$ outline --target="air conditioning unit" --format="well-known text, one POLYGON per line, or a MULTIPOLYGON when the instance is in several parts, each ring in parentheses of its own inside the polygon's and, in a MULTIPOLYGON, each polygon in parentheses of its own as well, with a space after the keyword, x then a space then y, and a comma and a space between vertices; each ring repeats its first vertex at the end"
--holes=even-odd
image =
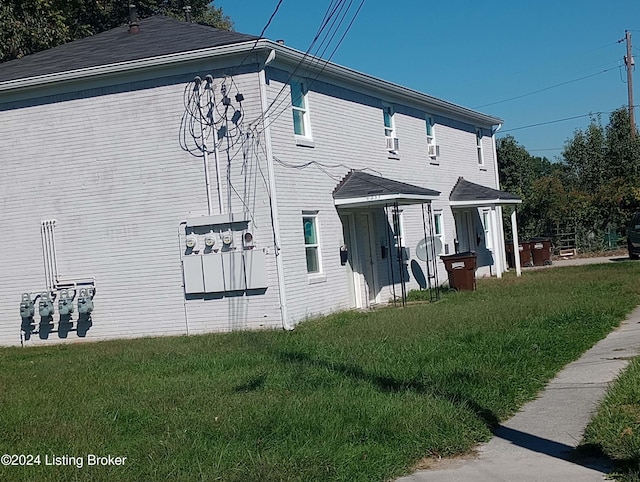
POLYGON ((398 138, 394 137, 386 137, 386 146, 387 150, 392 151, 398 151, 399 147, 399 142, 398 138))
POLYGON ((428 155, 431 157, 438 157, 440 154, 440 145, 430 144, 428 146, 428 155))

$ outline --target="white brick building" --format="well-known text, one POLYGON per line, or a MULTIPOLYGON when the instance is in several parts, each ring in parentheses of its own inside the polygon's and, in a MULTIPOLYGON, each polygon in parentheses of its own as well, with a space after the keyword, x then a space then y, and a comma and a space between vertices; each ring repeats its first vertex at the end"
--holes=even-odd
POLYGON ((7 63, 0 68, 0 208, 6 228, 0 231, 0 345, 34 344, 91 339, 187 334, 267 327, 292 327, 307 316, 386 302, 399 295, 402 276, 408 288, 417 288, 421 270, 443 282, 447 277, 440 260, 429 265, 419 258, 416 247, 427 238, 441 255, 469 249, 478 252, 479 275, 503 273, 505 265, 500 205, 519 201, 499 190, 494 137, 501 120, 305 55, 301 52, 268 40, 154 16, 140 22, 140 33, 133 34, 123 27, 7 63), (22 293, 36 300, 33 320, 22 321, 19 310, 22 293), (95 288, 93 313, 78 316, 78 297, 95 288), (55 296, 53 316, 40 317, 41 292, 55 296), (58 303, 66 288, 73 297, 74 314, 61 314, 58 303), (378 180, 382 184, 359 200, 348 196, 378 180), (353 191, 333 192, 350 172, 353 191), (465 197, 468 186, 479 188, 480 196, 465 197), (460 198, 449 197, 458 182, 460 198))

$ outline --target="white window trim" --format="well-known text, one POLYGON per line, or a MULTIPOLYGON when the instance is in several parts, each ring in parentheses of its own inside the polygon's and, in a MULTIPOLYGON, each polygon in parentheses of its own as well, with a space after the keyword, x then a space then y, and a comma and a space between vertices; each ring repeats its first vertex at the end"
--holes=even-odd
POLYGON ((300 145, 304 145, 309 147, 313 147, 308 143, 313 140, 310 119, 309 98, 309 94, 306 82, 300 79, 290 80, 290 90, 292 83, 297 83, 301 85, 303 107, 298 107, 293 105, 293 97, 290 91, 291 100, 291 104, 292 111, 297 111, 302 112, 302 116, 304 132, 304 135, 295 133, 295 123, 294 126, 294 132, 296 140, 300 145))
MULTIPOLYGON (((397 135, 395 119, 395 110, 392 104, 383 104, 383 126, 385 134, 385 143, 387 142, 386 140, 390 138, 397 138, 397 135), (386 126, 384 120, 384 116, 388 108, 389 114, 390 126, 386 126), (386 131, 391 131, 389 136, 386 131)), ((399 149, 386 149, 393 154, 397 154, 399 149)))
POLYGON ((441 245, 441 249, 440 253, 436 253, 436 255, 440 255, 444 254, 445 250, 445 244, 446 240, 445 236, 444 219, 444 210, 434 210, 432 214, 434 215, 432 220, 434 229, 434 239, 436 238, 440 239, 441 245), (441 232, 440 234, 436 233, 436 225, 437 227, 435 220, 438 215, 440 219, 440 228, 441 232))
POLYGON ((485 167, 482 137, 483 139, 483 133, 481 128, 476 128, 476 148, 478 163, 479 167, 485 167))
POLYGON ((492 251, 493 247, 492 239, 493 239, 492 233, 491 216, 491 210, 487 209, 483 209, 481 213, 482 214, 481 218, 484 232, 485 247, 492 251))
POLYGON ((429 154, 429 151, 427 151, 429 157, 431 161, 436 161, 436 154, 435 150, 437 145, 436 140, 435 124, 433 116, 425 113, 425 121, 426 139, 428 148, 433 145, 433 154, 429 154), (431 133, 429 136, 428 130, 430 126, 431 133))
POLYGON ((399 210, 392 209, 392 231, 394 235, 394 241, 395 247, 406 247, 405 235, 404 222, 404 214, 402 209, 397 209, 399 210), (398 228, 400 236, 400 246, 396 242, 395 232, 396 228, 396 223, 395 221, 396 215, 398 220, 398 228))
POLYGON ((306 244, 303 234, 303 241, 305 256, 305 269, 309 278, 309 283, 320 282, 326 279, 323 269, 321 242, 319 216, 319 211, 302 211, 302 219, 307 218, 313 218, 314 220, 316 239, 316 244, 306 244), (317 272, 308 272, 306 265, 306 251, 307 247, 316 247, 318 270, 317 272))

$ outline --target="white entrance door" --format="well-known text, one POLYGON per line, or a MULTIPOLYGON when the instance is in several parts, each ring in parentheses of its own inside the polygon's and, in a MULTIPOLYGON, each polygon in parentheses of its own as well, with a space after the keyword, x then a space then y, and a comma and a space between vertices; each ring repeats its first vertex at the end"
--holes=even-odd
POLYGON ((475 231, 473 221, 472 212, 469 210, 454 210, 454 215, 456 230, 456 236, 458 243, 458 248, 459 252, 476 251, 476 246, 475 231))
POLYGON ((375 228, 372 214, 368 212, 356 212, 352 213, 341 213, 340 217, 343 228, 343 238, 348 249, 348 260, 345 266, 351 300, 355 308, 364 308, 379 302, 378 296, 377 267, 377 253, 375 245, 375 228))
POLYGON ((357 308, 363 308, 362 296, 360 288, 360 281, 361 275, 358 271, 358 252, 356 240, 354 218, 353 214, 340 214, 343 230, 343 237, 344 243, 347 249, 347 260, 345 266, 351 306, 357 308))

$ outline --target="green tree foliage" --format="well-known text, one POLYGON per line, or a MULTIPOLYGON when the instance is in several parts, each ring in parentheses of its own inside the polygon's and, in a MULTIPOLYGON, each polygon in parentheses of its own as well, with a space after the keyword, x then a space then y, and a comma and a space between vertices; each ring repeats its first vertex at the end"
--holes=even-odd
MULTIPOLYGON (((129 19, 129 3, 121 0, 0 0, 0 62, 11 60, 107 30, 127 23, 129 19)), ((233 25, 229 17, 224 14, 221 8, 217 8, 208 0, 139 0, 136 4, 139 18, 160 14, 184 19, 183 7, 190 4, 193 21, 204 23, 223 29, 231 30, 233 25)))
POLYGON ((545 180, 554 172, 558 170, 560 166, 551 162, 546 157, 534 157, 510 135, 497 140, 498 163, 501 189, 517 195, 523 199, 523 203, 519 208, 520 229, 528 237, 544 231, 548 214, 551 209, 547 206, 548 201, 557 197, 551 183, 545 181, 541 183, 540 180, 545 180))
POLYGON ((575 130, 573 137, 567 140, 560 160, 553 162, 532 156, 510 136, 498 140, 497 145, 501 187, 522 197, 523 202, 519 210, 519 219, 524 237, 540 235, 554 236, 558 228, 568 226, 576 234, 578 249, 596 249, 604 247, 605 237, 622 238, 625 232, 625 226, 632 212, 640 210, 640 135, 634 140, 631 136, 628 111, 623 107, 611 113, 607 126, 603 126, 600 117, 594 116, 585 130, 575 130))

